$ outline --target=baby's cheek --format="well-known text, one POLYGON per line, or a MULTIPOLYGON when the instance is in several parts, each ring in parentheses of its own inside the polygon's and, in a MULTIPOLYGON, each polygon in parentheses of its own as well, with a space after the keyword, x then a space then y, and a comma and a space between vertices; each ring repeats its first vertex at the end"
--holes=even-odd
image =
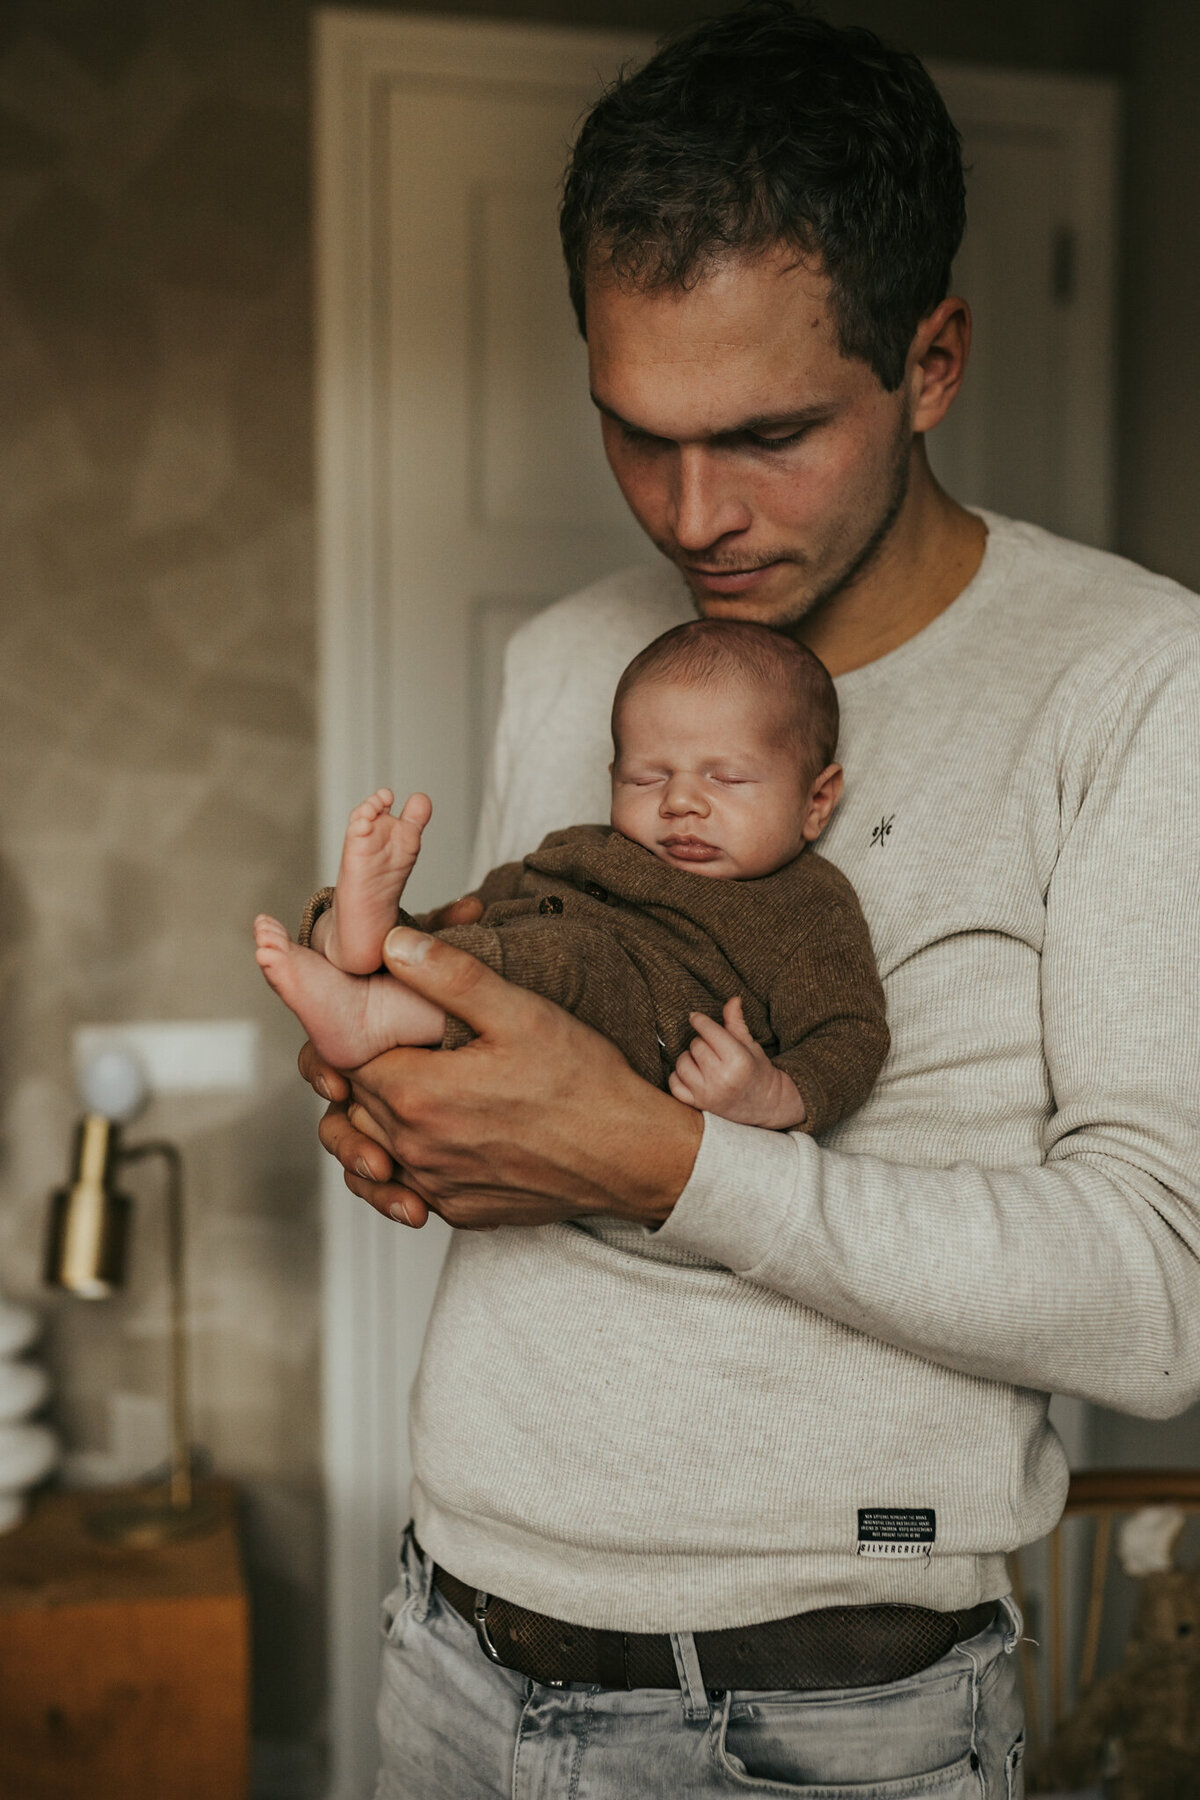
POLYGON ((656 850, 654 833, 655 809, 645 803, 644 797, 622 793, 614 793, 610 814, 610 826, 625 837, 647 849, 656 850))

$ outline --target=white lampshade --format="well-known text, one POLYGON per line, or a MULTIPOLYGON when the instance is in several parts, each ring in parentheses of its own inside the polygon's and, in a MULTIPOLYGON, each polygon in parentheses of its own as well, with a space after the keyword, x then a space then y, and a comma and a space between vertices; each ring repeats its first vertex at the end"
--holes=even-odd
POLYGON ((80 1070, 78 1083, 81 1100, 89 1113, 97 1114, 116 1123, 126 1123, 140 1112, 149 1094, 149 1085, 145 1072, 136 1056, 127 1049, 113 1047, 96 1053, 80 1070))

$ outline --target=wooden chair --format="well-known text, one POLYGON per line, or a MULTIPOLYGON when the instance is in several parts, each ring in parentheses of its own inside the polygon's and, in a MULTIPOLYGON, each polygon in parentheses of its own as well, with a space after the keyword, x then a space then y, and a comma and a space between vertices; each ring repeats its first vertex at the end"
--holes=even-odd
MULTIPOLYGON (((1072 1517, 1094 1516, 1095 1520, 1087 1607, 1075 1691, 1082 1697, 1095 1678, 1115 1519, 1148 1506, 1174 1505, 1189 1513, 1200 1512, 1200 1469, 1177 1470, 1120 1468, 1077 1471, 1072 1475, 1062 1521, 1048 1539, 1049 1726, 1051 1738, 1064 1719, 1066 1679, 1063 1524, 1072 1517)), ((1038 1693, 1027 1641, 1019 1646, 1031 1760, 1037 1757, 1041 1738, 1038 1693)), ((1018 1605, 1024 1610, 1024 1586, 1019 1551, 1010 1558, 1010 1572, 1018 1605)))

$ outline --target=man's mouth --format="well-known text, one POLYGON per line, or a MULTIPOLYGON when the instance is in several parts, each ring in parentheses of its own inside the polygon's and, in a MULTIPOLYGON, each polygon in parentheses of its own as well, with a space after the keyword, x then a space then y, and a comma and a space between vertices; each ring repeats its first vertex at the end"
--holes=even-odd
POLYGON ((671 835, 659 841, 660 847, 667 851, 674 860, 699 863, 708 862, 720 858, 723 853, 719 847, 690 835, 671 835))
POLYGON ((780 564, 776 561, 760 565, 738 569, 706 569, 698 565, 684 564, 682 569, 693 586, 715 595, 736 595, 752 591, 764 581, 780 564))

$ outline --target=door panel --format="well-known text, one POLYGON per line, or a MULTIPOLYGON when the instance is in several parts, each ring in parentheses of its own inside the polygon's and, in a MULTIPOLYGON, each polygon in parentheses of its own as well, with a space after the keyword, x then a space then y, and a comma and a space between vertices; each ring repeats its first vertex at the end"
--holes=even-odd
POLYGON ((975 326, 967 377, 949 416, 928 438, 933 471, 956 498, 1036 523, 1063 535, 1104 547, 1112 530, 1113 236, 1116 89, 1109 83, 935 66, 933 71, 963 138, 967 183, 968 228, 953 273, 953 288, 970 302, 975 326))
POLYGON ((590 90, 565 84, 541 90, 511 85, 397 83, 389 95, 386 145, 393 182, 389 213, 388 364, 383 485, 390 538, 384 572, 391 626, 389 668, 404 703, 383 712, 386 780, 400 791, 423 786, 435 797, 435 816, 412 888, 418 907, 453 895, 466 879, 479 777, 477 716, 494 712, 495 692, 471 693, 471 672, 495 669, 495 626, 623 564, 652 555, 622 503, 605 462, 587 383, 586 352, 568 305, 554 207, 565 149, 590 90))
POLYGON ((1052 275, 1055 236, 1062 214, 1062 144, 1053 134, 1021 134, 985 127, 967 137, 969 227, 953 276, 954 288, 971 300, 975 332, 967 378, 957 403, 929 440, 930 461, 945 486, 962 500, 1063 531, 1062 463, 1064 342, 1071 329, 1070 307, 1054 298, 1052 275))
MULTIPOLYGON (((481 524, 571 533, 584 529, 610 533, 640 556, 646 547, 631 537, 629 517, 605 461, 594 411, 587 399, 587 354, 568 298, 552 190, 544 180, 538 184, 488 184, 477 191, 472 263, 474 386, 471 426, 476 476, 477 516, 481 524)), ((547 160, 562 154, 556 133, 547 160)))

